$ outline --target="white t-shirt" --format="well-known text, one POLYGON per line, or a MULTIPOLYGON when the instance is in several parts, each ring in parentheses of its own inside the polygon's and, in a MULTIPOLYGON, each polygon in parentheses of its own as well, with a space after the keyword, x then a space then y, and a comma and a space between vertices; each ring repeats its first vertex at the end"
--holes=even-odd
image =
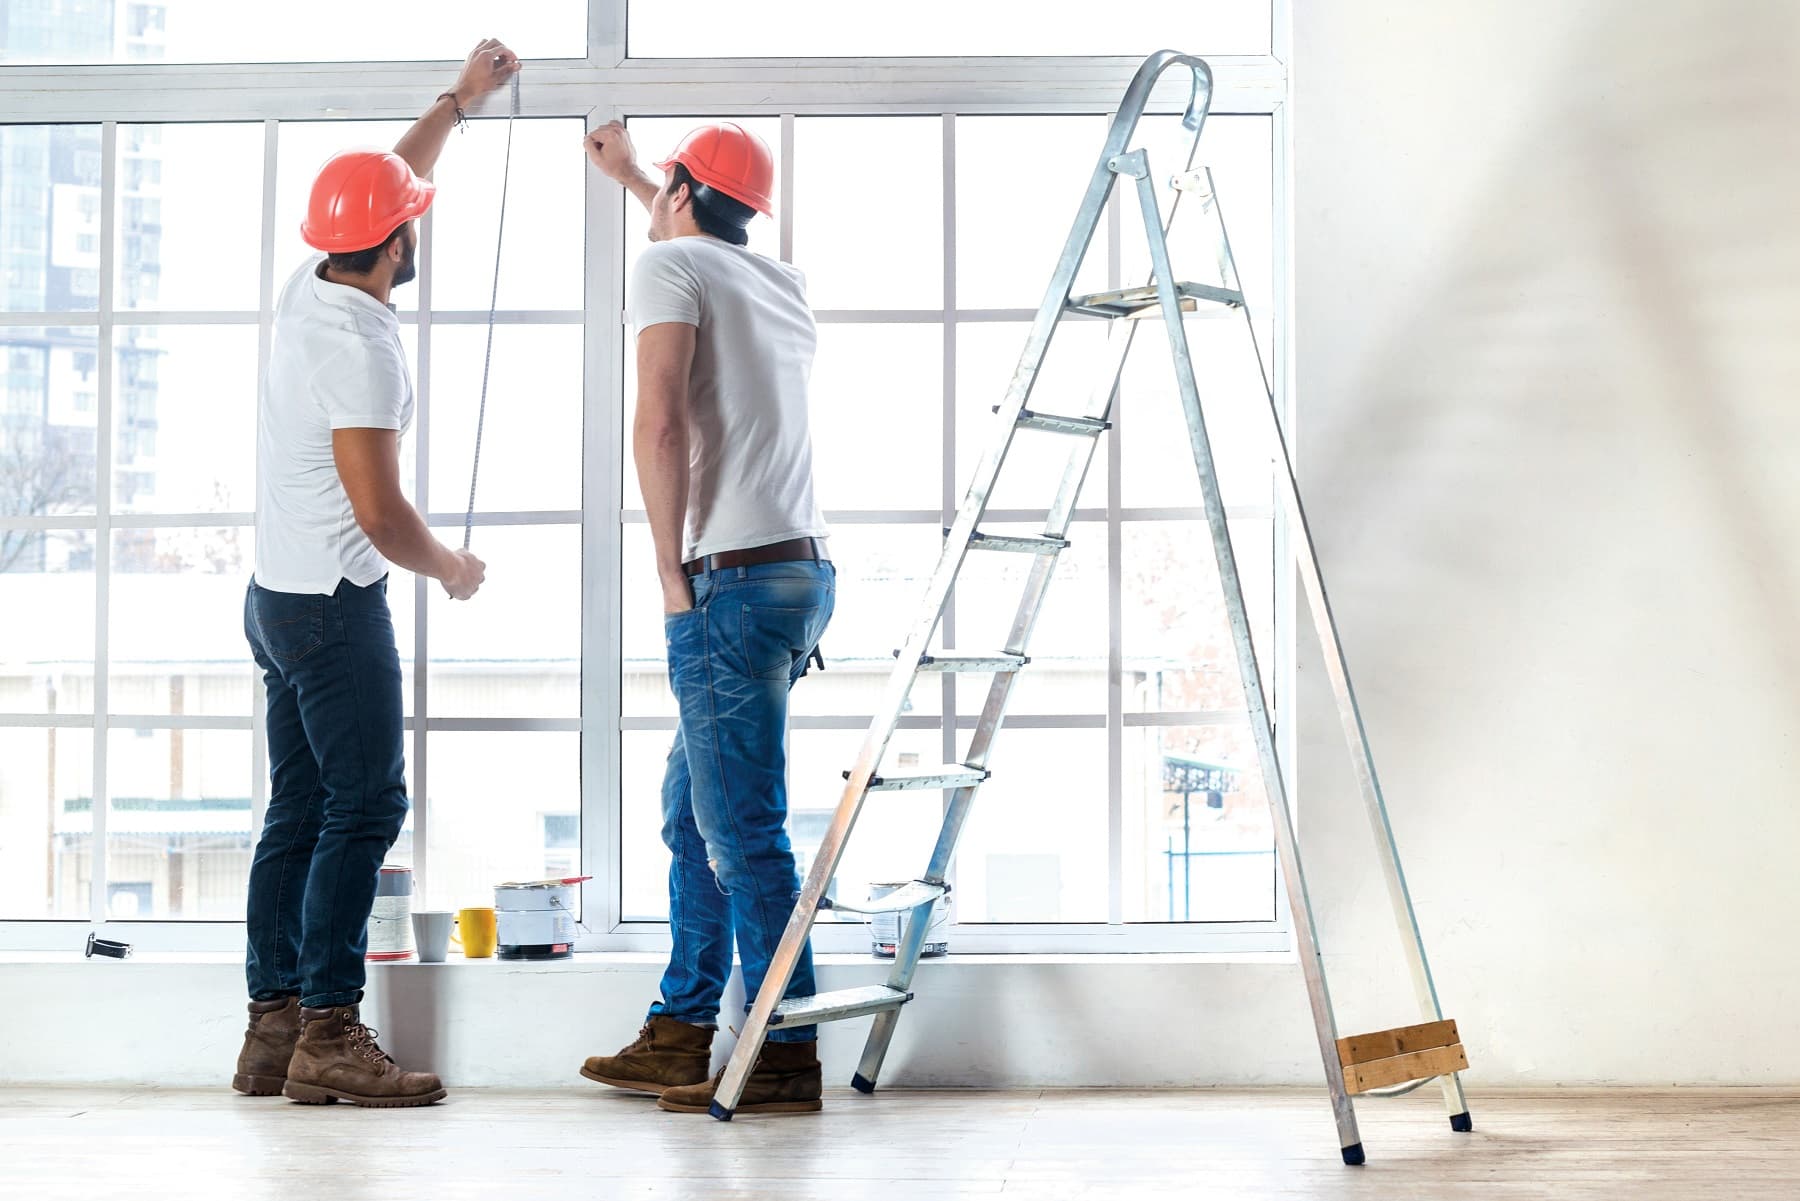
POLYGON ((631 321, 638 331, 672 321, 698 327, 690 380, 690 477, 683 561, 722 551, 752 548, 801 537, 824 537, 828 532, 814 498, 807 389, 816 345, 814 318, 805 297, 803 274, 791 266, 707 236, 688 236, 654 244, 639 259, 632 278, 631 321))
POLYGON ((263 588, 281 592, 331 594, 342 579, 363 588, 391 570, 359 526, 336 469, 331 431, 342 428, 409 429, 414 413, 414 394, 396 314, 363 291, 318 277, 323 255, 312 257, 286 282, 275 307, 270 360, 260 401, 255 557, 255 580, 263 588))

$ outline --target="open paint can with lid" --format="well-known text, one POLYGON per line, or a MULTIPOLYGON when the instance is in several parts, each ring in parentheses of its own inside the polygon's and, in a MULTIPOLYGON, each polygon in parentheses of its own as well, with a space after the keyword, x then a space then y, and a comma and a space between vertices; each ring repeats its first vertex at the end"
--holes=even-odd
POLYGON ((575 915, 578 902, 577 885, 588 877, 572 877, 563 879, 501 884, 495 888, 498 935, 497 958, 504 960, 551 960, 569 958, 572 954, 578 926, 575 915))

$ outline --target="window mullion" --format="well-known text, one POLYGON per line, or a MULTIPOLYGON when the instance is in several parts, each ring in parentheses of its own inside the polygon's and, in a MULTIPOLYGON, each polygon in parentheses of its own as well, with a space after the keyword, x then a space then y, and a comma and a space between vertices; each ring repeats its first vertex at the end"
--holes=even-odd
MULTIPOLYGON (((942 429, 941 475, 942 524, 947 529, 953 524, 958 507, 957 484, 957 415, 956 208, 956 144, 955 113, 943 114, 942 201, 943 272, 942 429)), ((957 677, 953 672, 941 675, 942 739, 943 763, 958 762, 957 677)), ((946 601, 940 625, 940 646, 956 647, 956 593, 953 587, 946 601)), ((947 875, 953 891, 957 873, 957 860, 953 855, 947 875)), ((943 812, 947 815, 954 793, 943 794, 943 812)))
POLYGON ((112 475, 112 420, 115 378, 113 321, 117 177, 116 166, 117 122, 107 121, 101 125, 100 268, 99 272, 95 454, 95 593, 94 719, 90 846, 91 921, 104 922, 107 912, 107 869, 106 836, 109 791, 107 785, 109 680, 109 654, 112 475))
MULTIPOLYGON (((1114 394, 1110 415, 1114 426, 1106 440, 1107 472, 1106 527, 1108 563, 1108 697, 1107 720, 1108 790, 1108 924, 1124 924, 1124 889, 1123 672, 1122 551, 1122 470, 1121 422, 1122 396, 1114 394)), ((1115 187, 1105 211, 1108 290, 1122 287, 1122 236, 1119 194, 1115 187)))
MULTIPOLYGON (((413 581, 414 628, 413 653, 414 726, 411 771, 413 829, 412 856, 415 894, 429 900, 428 828, 430 820, 428 794, 429 641, 429 577, 415 573, 413 581)), ((435 244, 433 211, 429 208, 421 219, 421 243, 418 249, 418 304, 415 423, 415 504, 420 513, 429 513, 429 438, 431 415, 432 288, 435 244)))
MULTIPOLYGON (((278 172, 279 123, 272 120, 264 122, 264 159, 260 256, 259 327, 257 393, 260 398, 266 377, 272 346, 273 318, 275 219, 278 172)), ((265 684, 261 673, 252 670, 252 756, 250 836, 253 847, 258 839, 266 814, 269 787, 265 684)), ((261 403, 256 408, 256 429, 260 427, 261 403)))

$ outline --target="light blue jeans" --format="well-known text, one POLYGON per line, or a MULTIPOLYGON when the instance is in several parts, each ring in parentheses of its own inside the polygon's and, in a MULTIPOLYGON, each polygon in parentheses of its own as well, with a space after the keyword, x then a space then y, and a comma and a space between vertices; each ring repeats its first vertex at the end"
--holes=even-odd
MULTIPOLYGON (((672 950, 657 1002, 649 1012, 697 1025, 715 1025, 736 942, 749 1001, 757 995, 793 908, 800 881, 788 836, 785 739, 789 689, 801 676, 833 612, 836 572, 829 562, 797 561, 716 570, 694 577, 695 609, 664 618, 670 677, 681 715, 662 790, 664 840, 672 855, 669 880, 672 950)), ((792 974, 785 996, 812 995, 816 990, 809 944, 792 974)), ((771 1029, 770 1041, 803 1042, 816 1038, 816 1026, 771 1029)))

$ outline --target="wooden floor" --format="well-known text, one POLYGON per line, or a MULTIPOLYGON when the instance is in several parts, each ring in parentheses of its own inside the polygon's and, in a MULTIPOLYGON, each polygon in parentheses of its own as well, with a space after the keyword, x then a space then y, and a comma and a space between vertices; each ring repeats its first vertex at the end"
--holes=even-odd
POLYGON ((1472 1095, 1475 1134, 1453 1135, 1434 1094, 1360 1103, 1367 1166, 1343 1167, 1322 1092, 1291 1091, 1097 1092, 886 1092, 873 1098, 832 1092, 822 1115, 715 1120, 660 1113, 650 1101, 597 1088, 540 1092, 457 1090, 446 1103, 424 1110, 359 1110, 238 1097, 226 1090, 0 1089, 0 1197, 94 1201, 472 1201, 642 1198, 725 1201, 753 1198, 914 1201, 942 1198, 1257 1198, 1409 1201, 1510 1198, 1627 1201, 1800 1199, 1800 1092, 1759 1090, 1567 1091, 1472 1095))

